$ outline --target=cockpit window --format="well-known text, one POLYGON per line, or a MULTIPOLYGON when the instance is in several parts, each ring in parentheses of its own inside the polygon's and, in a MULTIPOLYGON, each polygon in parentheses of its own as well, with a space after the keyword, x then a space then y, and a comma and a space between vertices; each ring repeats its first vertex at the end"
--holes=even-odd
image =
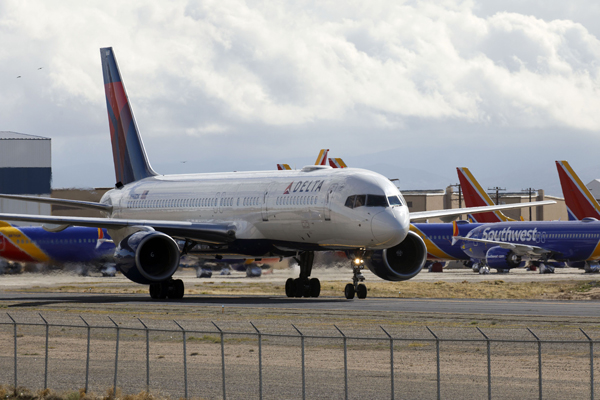
POLYGON ((368 195, 367 200, 367 206, 370 207, 387 207, 388 203, 386 197, 381 195, 368 195))
MULTIPOLYGON (((379 195, 366 195, 363 194, 359 195, 353 195, 348 197, 345 203, 345 207, 354 208, 365 206, 370 207, 388 207, 388 200, 385 196, 379 195)), ((396 202, 400 201, 396 197, 396 202)))
POLYGON ((356 195, 356 198, 354 208, 356 208, 367 205, 366 204, 366 195, 356 195))
POLYGON ((353 195, 348 197, 345 203, 345 206, 350 208, 354 208, 355 195, 353 195))
POLYGON ((388 196, 388 200, 390 205, 393 206, 399 206, 404 205, 398 196, 388 196))

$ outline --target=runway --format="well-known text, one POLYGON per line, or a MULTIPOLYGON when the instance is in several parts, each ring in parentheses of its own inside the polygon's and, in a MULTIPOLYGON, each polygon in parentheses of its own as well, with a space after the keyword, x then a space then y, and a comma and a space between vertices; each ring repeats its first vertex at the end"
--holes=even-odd
POLYGON ((74 304, 119 305, 130 307, 141 306, 171 307, 176 309, 194 306, 277 309, 323 310, 347 312, 366 311, 408 313, 469 314, 493 315, 575 317, 600 317, 600 305, 597 301, 515 300, 473 299, 418 299, 368 298, 364 300, 321 297, 317 299, 291 299, 284 296, 188 296, 181 300, 151 300, 147 294, 126 295, 118 294, 103 295, 80 293, 67 294, 57 293, 28 293, 0 292, 0 302, 9 308, 24 308, 40 306, 57 305, 69 306, 74 304))

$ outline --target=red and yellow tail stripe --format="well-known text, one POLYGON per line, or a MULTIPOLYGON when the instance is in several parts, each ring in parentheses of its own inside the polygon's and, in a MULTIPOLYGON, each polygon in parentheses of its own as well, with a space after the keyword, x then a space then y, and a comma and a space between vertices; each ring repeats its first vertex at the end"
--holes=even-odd
POLYGON ((315 165, 326 165, 327 159, 327 157, 329 149, 321 149, 318 157, 315 163, 315 165))
POLYGON ((592 217, 600 219, 600 206, 594 197, 571 167, 568 162, 564 161, 556 161, 557 168, 562 189, 566 204, 569 210, 574 214, 577 219, 582 219, 588 217, 592 217))
MULTIPOLYGON (((495 204, 478 182, 468 168, 464 167, 458 167, 457 171, 466 207, 490 206, 495 204)), ((513 219, 509 218, 500 211, 498 210, 484 213, 479 213, 473 216, 477 222, 486 223, 509 221, 513 221, 513 219)))
POLYGON ((2 243, 0 255, 12 260, 16 260, 24 262, 37 262, 41 263, 50 261, 50 259, 46 253, 34 242, 22 232, 19 228, 4 225, 5 223, 0 226, 0 232, 2 243))

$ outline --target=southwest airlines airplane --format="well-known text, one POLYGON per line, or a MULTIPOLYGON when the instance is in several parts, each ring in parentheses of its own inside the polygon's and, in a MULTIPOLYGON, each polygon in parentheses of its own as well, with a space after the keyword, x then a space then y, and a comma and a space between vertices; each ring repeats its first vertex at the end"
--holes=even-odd
POLYGON ((71 227, 60 232, 50 233, 38 226, 18 227, 0 220, 0 257, 10 262, 30 263, 52 265, 62 265, 70 263, 80 263, 101 265, 112 259, 115 249, 114 244, 104 229, 83 227, 71 227))
MULTIPOLYGON (((410 213, 398 188, 384 176, 371 171, 353 168, 334 168, 324 165, 308 166, 299 170, 217 173, 178 175, 159 175, 150 166, 127 96, 112 48, 101 48, 101 56, 116 177, 116 187, 104 195, 99 203, 9 195, 1 197, 56 204, 63 204, 101 210, 107 218, 64 217, 0 214, 0 218, 44 223, 47 230, 59 231, 72 225, 105 228, 117 245, 115 256, 117 268, 133 282, 150 285, 150 297, 179 299, 185 295, 182 280, 172 278, 179 265, 180 256, 198 244, 208 245, 203 255, 217 259, 228 258, 296 257, 300 265, 300 277, 286 281, 285 293, 289 297, 319 297, 321 284, 315 277, 310 279, 315 251, 341 250, 351 255, 356 265, 365 265, 376 275, 385 280, 400 281, 412 278, 421 270, 426 260, 427 251, 422 239, 409 229, 411 220, 465 214, 465 209, 458 209, 410 213), (175 240, 184 240, 186 244, 181 252, 175 240)), ((359 269, 355 267, 353 283, 346 286, 346 298, 366 297, 366 287, 358 282, 359 269)), ((526 206, 526 204, 493 206, 498 209, 526 206)), ((490 207, 483 207, 469 212, 488 211, 490 207)))

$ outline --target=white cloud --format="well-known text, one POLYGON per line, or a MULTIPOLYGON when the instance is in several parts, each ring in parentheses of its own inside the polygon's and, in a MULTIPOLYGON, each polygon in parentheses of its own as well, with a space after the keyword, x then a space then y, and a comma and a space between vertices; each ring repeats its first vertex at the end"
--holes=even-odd
MULTIPOLYGON (((203 149, 215 149, 220 134, 245 145, 243 149, 230 151, 234 157, 267 143, 279 151, 292 145, 296 151, 312 154, 324 140, 346 152, 376 151, 395 146, 401 137, 407 145, 424 139, 407 133, 418 127, 431 143, 451 135, 439 129, 440 124, 463 124, 465 131, 487 133, 490 127, 504 127, 507 138, 534 129, 564 129, 590 136, 600 129, 599 59, 600 43, 588 21, 595 20, 586 14, 586 7, 598 17, 598 6, 579 0, 575 9, 554 5, 541 9, 523 7, 522 2, 425 1, 387 1, 271 2, 232 0, 115 1, 78 2, 74 1, 28 2, 5 0, 0 5, 0 82, 4 93, 0 100, 0 112, 5 128, 39 135, 50 129, 54 138, 82 135, 104 139, 107 131, 98 48, 113 45, 138 120, 150 148, 156 145, 158 157, 168 158, 187 149, 165 147, 176 139, 202 138, 203 149)), ((70 157, 66 152, 57 159, 70 157)))

